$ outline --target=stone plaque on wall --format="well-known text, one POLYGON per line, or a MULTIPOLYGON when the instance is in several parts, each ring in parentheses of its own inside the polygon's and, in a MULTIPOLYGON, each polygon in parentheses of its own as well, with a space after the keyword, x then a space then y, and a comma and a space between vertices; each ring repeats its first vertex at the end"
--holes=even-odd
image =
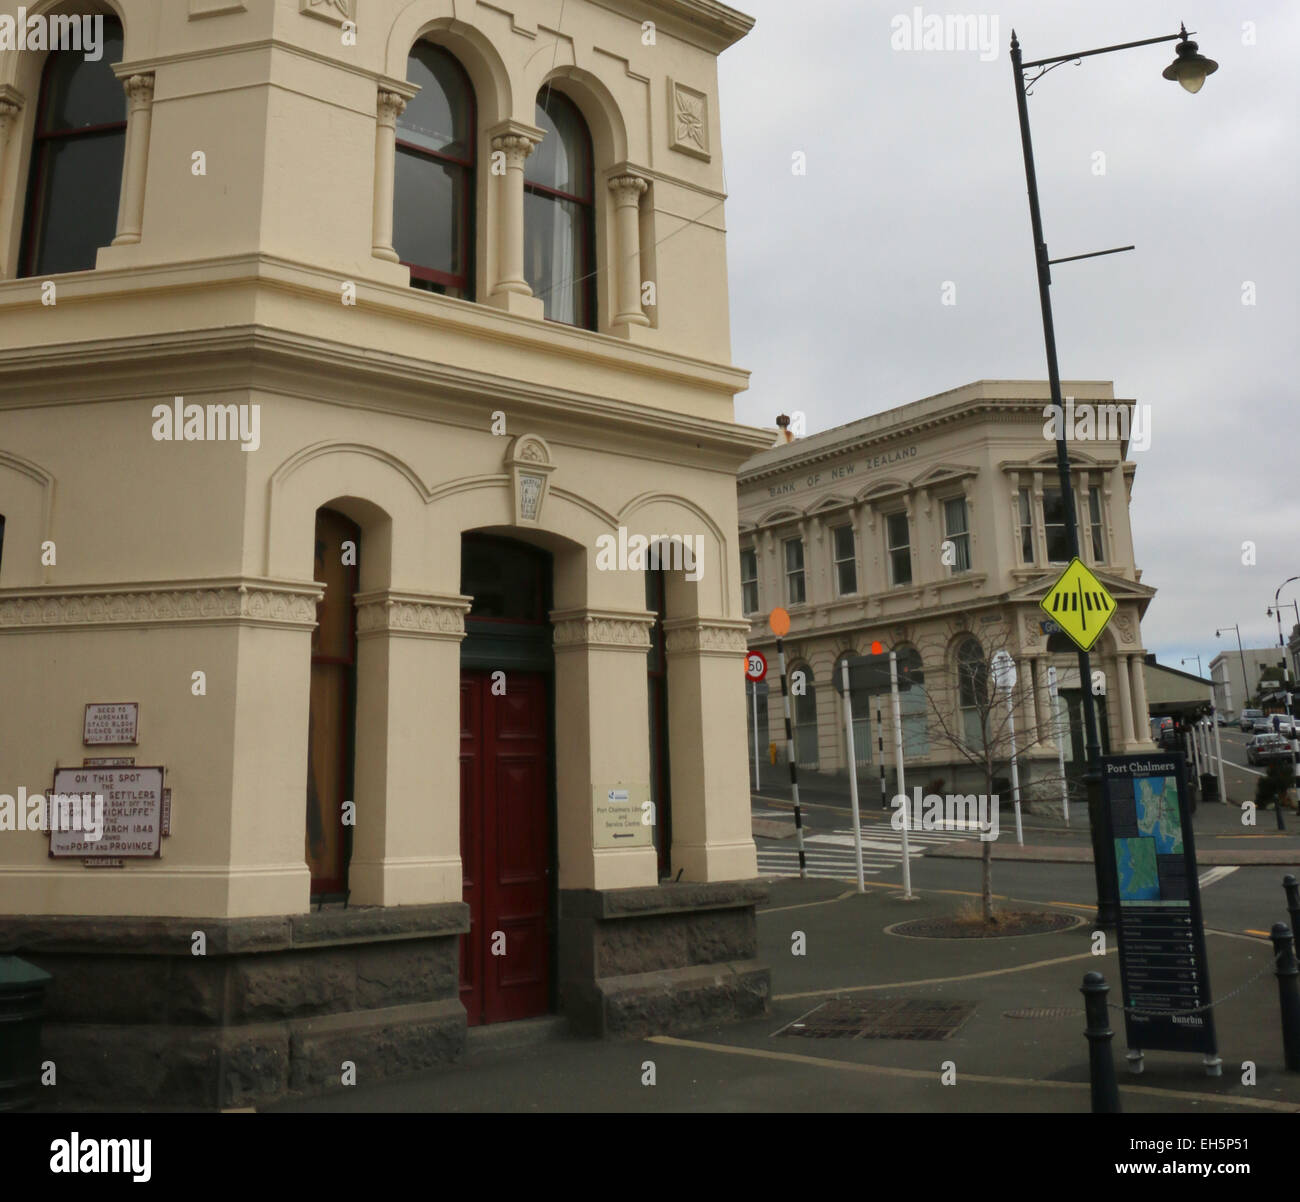
POLYGON ((160 857, 164 806, 163 767, 56 768, 47 815, 51 857, 140 858, 160 857), (79 811, 67 803, 54 801, 60 797, 80 801, 79 811), (95 806, 93 823, 86 813, 87 800, 95 806), (78 811, 81 816, 70 823, 67 816, 78 811))
POLYGON ((599 849, 621 847, 653 847, 653 821, 648 821, 649 788, 647 784, 629 784, 621 782, 612 785, 593 785, 593 847, 599 849))
POLYGON ((119 703, 88 703, 85 708, 83 732, 83 745, 133 745, 137 743, 139 705, 135 702, 119 703))

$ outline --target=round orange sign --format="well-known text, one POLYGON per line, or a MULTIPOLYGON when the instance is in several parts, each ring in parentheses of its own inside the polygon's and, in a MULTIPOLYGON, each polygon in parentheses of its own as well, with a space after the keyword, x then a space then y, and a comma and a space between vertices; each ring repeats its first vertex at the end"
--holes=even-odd
POLYGON ((788 613, 783 607, 775 607, 769 615, 769 625, 775 635, 780 638, 789 632, 791 621, 788 613))

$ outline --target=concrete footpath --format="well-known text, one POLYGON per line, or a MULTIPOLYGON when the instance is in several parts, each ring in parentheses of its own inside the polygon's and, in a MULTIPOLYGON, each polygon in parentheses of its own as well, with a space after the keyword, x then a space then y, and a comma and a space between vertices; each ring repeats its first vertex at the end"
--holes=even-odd
MULTIPOLYGON (((759 920, 761 954, 772 969, 773 994, 766 1018, 625 1043, 584 1040, 562 1035, 509 1051, 478 1051, 450 1069, 397 1082, 367 1086, 364 1062, 357 1065, 359 1083, 324 1098, 269 1107, 270 1111, 613 1112, 731 1111, 1028 1112, 1086 1113, 1090 1106, 1080 983, 1085 972, 1101 970, 1110 984, 1116 1035, 1113 1046, 1123 1108, 1130 1113, 1300 1112, 1300 1075, 1284 1071, 1271 946, 1265 941, 1229 933, 1206 933, 1223 1076, 1209 1079, 1198 1056, 1147 1052, 1145 1074, 1127 1074, 1117 959, 1113 939, 1095 956, 1085 908, 1055 907, 1055 912, 1076 915, 1082 925, 1057 933, 997 939, 915 939, 885 930, 902 920, 942 916, 975 905, 974 897, 956 892, 932 892, 905 902, 894 885, 869 886, 865 896, 835 881, 777 881, 759 920), (833 999, 968 1003, 969 1017, 947 1038, 818 1038, 778 1033, 833 999), (1255 1064, 1255 1084, 1243 1084, 1243 1061, 1255 1064), (1020 1011, 1047 1011, 1035 1017, 1011 1017, 1020 1011)), ((1003 899, 1001 907, 1045 910, 1054 907, 1003 899)))

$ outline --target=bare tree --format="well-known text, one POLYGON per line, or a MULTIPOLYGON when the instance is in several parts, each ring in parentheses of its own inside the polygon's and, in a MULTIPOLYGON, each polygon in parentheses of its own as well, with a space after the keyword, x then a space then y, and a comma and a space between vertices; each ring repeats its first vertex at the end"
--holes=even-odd
MULTIPOLYGON (((1055 727, 1046 680, 1035 684, 1026 664, 1018 664, 1017 680, 1010 690, 1013 711, 1007 707, 1008 690, 996 687, 994 659, 1003 650, 1015 660, 1018 650, 1012 647, 1006 626, 996 626, 958 641, 956 672, 949 670, 944 640, 922 661, 937 666, 927 674, 925 685, 913 684, 924 694, 930 734, 945 749, 980 773, 990 805, 996 804, 998 781, 1010 777, 1013 713, 1017 709, 1022 716, 1014 724, 1016 756, 1054 741, 1055 727), (1048 713, 1048 720, 1038 727, 1034 715, 1048 713)), ((1038 774, 1022 788, 1022 799, 1029 802, 1060 794, 1063 783, 1071 800, 1087 801, 1080 781, 1062 780, 1058 770, 1038 774)), ((991 870, 991 840, 983 840, 982 912, 985 923, 995 922, 991 870)))

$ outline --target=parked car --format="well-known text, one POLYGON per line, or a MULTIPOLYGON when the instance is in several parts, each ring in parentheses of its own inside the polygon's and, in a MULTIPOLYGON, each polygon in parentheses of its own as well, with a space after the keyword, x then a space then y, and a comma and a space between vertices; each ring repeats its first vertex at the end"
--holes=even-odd
POLYGON ((1239 721, 1240 730, 1245 733, 1253 732, 1255 720, 1263 717, 1262 711, 1258 709, 1243 709, 1239 721))
POLYGON ((1253 736, 1247 743, 1247 757, 1250 764, 1254 765, 1281 760, 1290 757, 1292 753, 1288 741, 1280 735, 1271 733, 1261 733, 1253 736))
POLYGON ((1254 733, 1276 733, 1274 726, 1272 715, 1265 715, 1258 718, 1254 719, 1253 729, 1254 733))

